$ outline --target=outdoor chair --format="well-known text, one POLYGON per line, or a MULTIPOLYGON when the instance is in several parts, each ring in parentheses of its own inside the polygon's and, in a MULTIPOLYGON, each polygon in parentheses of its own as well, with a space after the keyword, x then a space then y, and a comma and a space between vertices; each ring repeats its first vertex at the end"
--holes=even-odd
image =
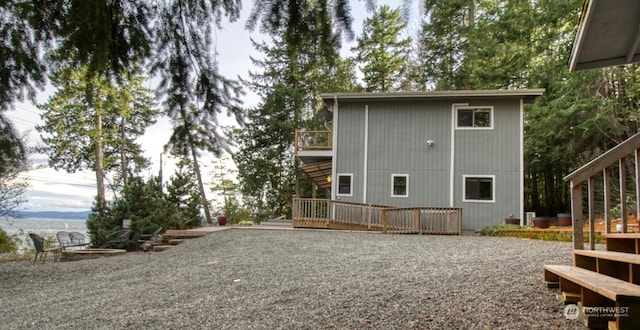
POLYGON ((90 245, 90 243, 85 241, 85 237, 86 236, 81 233, 77 232, 70 232, 69 235, 71 242, 71 246, 76 247, 85 247, 89 245, 90 245))
POLYGON ((164 227, 159 227, 154 231, 150 234, 143 234, 139 235, 137 243, 138 243, 137 246, 138 250, 143 249, 145 245, 149 245, 153 246, 157 241, 160 234, 163 228, 164 227))
POLYGON ((36 254, 34 260, 34 265, 37 260, 39 254, 43 264, 46 260, 46 255, 49 251, 54 253, 54 261, 58 261, 60 251, 62 248, 61 246, 57 246, 48 248, 45 248, 45 240, 40 236, 34 233, 28 233, 33 242, 34 246, 36 250, 36 254))
POLYGON ((63 249, 72 245, 71 239, 69 233, 65 231, 60 231, 56 233, 56 236, 59 243, 59 246, 63 248, 63 249))
POLYGON ((108 240, 106 243, 107 247, 112 248, 125 248, 129 245, 130 241, 131 229, 122 229, 106 236, 108 240))

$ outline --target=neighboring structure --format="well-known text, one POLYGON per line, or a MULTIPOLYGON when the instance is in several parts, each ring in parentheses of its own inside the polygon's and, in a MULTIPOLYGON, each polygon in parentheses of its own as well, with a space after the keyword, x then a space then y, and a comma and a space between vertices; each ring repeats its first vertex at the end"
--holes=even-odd
POLYGON ((352 93, 322 94, 323 99, 333 111, 333 132, 297 132, 296 153, 304 164, 300 167, 321 187, 331 188, 331 200, 400 207, 458 207, 463 209, 463 229, 472 230, 503 223, 506 217, 523 218, 524 205, 523 142, 523 104, 532 102, 543 93, 544 89, 500 90, 387 93, 352 93))

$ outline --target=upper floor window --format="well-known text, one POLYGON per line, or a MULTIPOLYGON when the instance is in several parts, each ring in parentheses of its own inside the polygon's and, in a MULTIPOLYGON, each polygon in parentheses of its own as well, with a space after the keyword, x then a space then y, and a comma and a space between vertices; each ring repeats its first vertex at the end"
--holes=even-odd
POLYGON ((392 174, 392 197, 408 197, 409 192, 408 189, 408 175, 404 174, 392 174))
POLYGON ((466 106, 456 108, 456 128, 463 129, 493 129, 493 107, 478 107, 466 106))

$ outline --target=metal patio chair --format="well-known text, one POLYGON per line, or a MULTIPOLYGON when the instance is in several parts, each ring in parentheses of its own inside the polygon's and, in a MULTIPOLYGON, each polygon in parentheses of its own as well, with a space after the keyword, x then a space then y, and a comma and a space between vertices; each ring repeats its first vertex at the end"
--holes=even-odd
POLYGON ((34 265, 37 260, 39 254, 43 264, 46 260, 46 254, 49 252, 53 252, 54 256, 54 261, 58 261, 60 252, 63 246, 59 246, 49 247, 50 248, 45 247, 45 240, 41 236, 34 233, 28 233, 33 242, 34 246, 36 250, 36 254, 34 260, 34 265))

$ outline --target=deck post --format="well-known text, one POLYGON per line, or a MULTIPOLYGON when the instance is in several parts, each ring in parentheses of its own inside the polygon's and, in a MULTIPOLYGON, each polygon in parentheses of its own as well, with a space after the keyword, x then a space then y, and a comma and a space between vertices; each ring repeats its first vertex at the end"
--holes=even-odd
POLYGON ((622 232, 625 233, 627 232, 627 216, 626 211, 627 207, 626 198, 627 191, 626 190, 626 174, 625 157, 619 159, 619 176, 620 180, 619 184, 620 190, 621 219, 622 225, 622 232))
POLYGON ((573 222, 573 239, 574 249, 584 249, 583 217, 582 204, 582 183, 576 183, 572 180, 570 181, 571 189, 571 205, 573 222))
POLYGON ((382 233, 387 233, 387 210, 385 209, 383 209, 381 213, 382 231, 382 233))
MULTIPOLYGON (((640 149, 636 149, 634 155, 635 153, 635 180, 636 200, 635 204, 636 206, 636 211, 640 203, 640 163, 639 165, 640 157, 640 149)), ((636 219, 632 219, 637 221, 637 213, 636 215, 636 219)))
POLYGON ((607 166, 603 170, 603 188, 604 210, 604 214, 605 232, 606 234, 611 233, 611 217, 610 213, 611 205, 611 182, 610 184, 611 171, 607 166))
POLYGON ((589 247, 591 250, 595 250, 595 228, 594 201, 595 179, 592 175, 588 181, 588 201, 589 233, 589 247))
POLYGON ((420 209, 418 208, 417 207, 414 211, 413 220, 413 225, 415 231, 421 234, 420 217, 420 209))

